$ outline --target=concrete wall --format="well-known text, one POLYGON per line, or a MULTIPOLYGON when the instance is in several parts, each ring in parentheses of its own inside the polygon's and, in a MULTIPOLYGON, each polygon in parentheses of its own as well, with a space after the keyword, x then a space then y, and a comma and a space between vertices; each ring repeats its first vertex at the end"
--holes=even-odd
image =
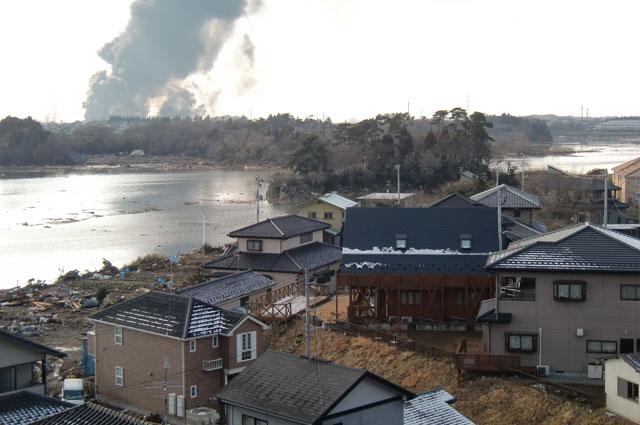
POLYGON ((301 207, 297 214, 303 217, 314 218, 317 220, 330 224, 333 230, 340 231, 343 223, 345 210, 321 200, 316 200, 316 201, 301 207), (332 213, 332 219, 324 218, 325 213, 332 213), (310 213, 315 212, 315 217, 311 217, 310 213))
POLYGON ((624 417, 636 423, 640 423, 640 405, 638 401, 619 396, 617 390, 617 385, 618 377, 640 385, 640 374, 621 359, 619 358, 605 361, 605 367, 606 371, 605 378, 606 409, 616 414, 624 417))
MULTIPOLYGON (((512 313, 511 324, 490 324, 490 354, 521 354, 521 364, 526 366, 549 365, 554 370, 586 373, 588 363, 596 361, 607 354, 586 352, 587 340, 617 341, 618 353, 620 349, 620 339, 633 339, 634 343, 640 336, 640 301, 620 301, 620 284, 640 284, 637 275, 623 274, 583 273, 527 273, 520 276, 536 278, 536 301, 512 300, 499 300, 498 308, 499 312, 512 313), (538 328, 542 328, 542 338, 538 335, 538 350, 533 353, 515 353, 505 350, 505 333, 510 332, 540 333, 538 328), (577 280, 586 282, 586 301, 560 301, 553 298, 553 280, 577 280), (542 364, 538 360, 540 344, 542 344, 542 364), (577 328, 583 329, 583 336, 577 336, 577 328)), ((503 272, 498 277, 515 276, 519 274, 503 272)))

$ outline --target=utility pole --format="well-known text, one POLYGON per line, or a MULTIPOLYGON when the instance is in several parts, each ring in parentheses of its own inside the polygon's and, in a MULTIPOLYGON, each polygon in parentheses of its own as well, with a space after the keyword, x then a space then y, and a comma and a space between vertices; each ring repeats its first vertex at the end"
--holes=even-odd
POLYGON ((502 207, 501 191, 499 187, 499 164, 500 163, 496 162, 496 173, 497 205, 497 212, 498 248, 500 252, 502 249, 502 228, 501 205, 502 207))
POLYGON ((400 169, 401 165, 400 164, 396 164, 395 167, 397 171, 397 197, 398 207, 400 207, 400 169))
POLYGON ((264 181, 259 175, 256 179, 257 190, 256 193, 256 209, 257 207, 256 214, 256 222, 260 221, 259 215, 260 217, 260 210, 259 205, 260 207, 260 201, 262 197, 260 193, 260 190, 264 181))
POLYGON ((603 227, 607 229, 608 217, 608 172, 607 168, 605 168, 604 173, 604 214, 603 227))
POLYGON ((305 294, 306 302, 305 317, 306 351, 306 357, 309 358, 311 357, 310 343, 310 299, 309 282, 308 269, 305 269, 305 294))

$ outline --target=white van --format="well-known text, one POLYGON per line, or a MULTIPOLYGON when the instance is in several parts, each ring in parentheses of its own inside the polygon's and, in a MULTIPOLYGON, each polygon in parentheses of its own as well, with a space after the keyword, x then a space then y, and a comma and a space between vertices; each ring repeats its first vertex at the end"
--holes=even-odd
POLYGON ((76 405, 80 405, 85 403, 84 380, 82 379, 77 379, 66 379, 63 381, 61 398, 62 400, 76 405))

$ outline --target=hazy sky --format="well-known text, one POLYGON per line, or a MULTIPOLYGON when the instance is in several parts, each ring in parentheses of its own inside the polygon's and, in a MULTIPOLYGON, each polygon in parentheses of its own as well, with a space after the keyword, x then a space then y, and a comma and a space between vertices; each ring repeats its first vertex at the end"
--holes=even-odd
MULTIPOLYGON (((548 113, 579 116, 583 105, 592 116, 615 115, 640 115, 640 54, 638 49, 640 4, 637 0, 622 1, 510 0, 263 0, 262 6, 251 0, 244 14, 228 28, 211 68, 200 69, 173 83, 190 90, 199 107, 214 115, 266 116, 271 113, 288 112, 298 116, 330 117, 335 121, 368 118, 379 113, 406 111, 409 101, 411 114, 431 116, 434 111, 459 106, 492 114, 507 112, 516 115, 548 113)), ((52 121, 55 106, 56 121, 82 120, 90 77, 101 70, 111 73, 111 66, 97 55, 98 50, 126 30, 130 15, 130 0, 10 0, 0 2, 1 77, 0 82, 0 118, 9 115, 52 121)), ((153 101, 147 102, 152 113, 158 110, 153 101)), ((189 1, 180 1, 182 7, 189 8, 189 1)), ((144 3, 169 0, 137 0, 144 3)))

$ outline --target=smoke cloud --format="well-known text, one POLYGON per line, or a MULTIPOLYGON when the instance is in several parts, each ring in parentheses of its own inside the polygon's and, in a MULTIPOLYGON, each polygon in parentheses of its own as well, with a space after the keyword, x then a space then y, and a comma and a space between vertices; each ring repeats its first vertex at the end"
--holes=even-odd
MULTIPOLYGON (((131 6, 131 17, 124 32, 103 46, 98 53, 111 67, 110 74, 103 70, 95 73, 91 78, 84 107, 86 120, 101 120, 113 115, 148 115, 152 100, 162 99, 158 110, 161 115, 188 115, 203 114, 203 105, 197 106, 193 90, 182 83, 191 73, 206 72, 212 68, 220 50, 232 32, 234 22, 245 14, 246 0, 191 0, 187 2, 176 0, 136 0, 131 6)), ((245 56, 253 57, 252 48, 245 44, 245 56)))

